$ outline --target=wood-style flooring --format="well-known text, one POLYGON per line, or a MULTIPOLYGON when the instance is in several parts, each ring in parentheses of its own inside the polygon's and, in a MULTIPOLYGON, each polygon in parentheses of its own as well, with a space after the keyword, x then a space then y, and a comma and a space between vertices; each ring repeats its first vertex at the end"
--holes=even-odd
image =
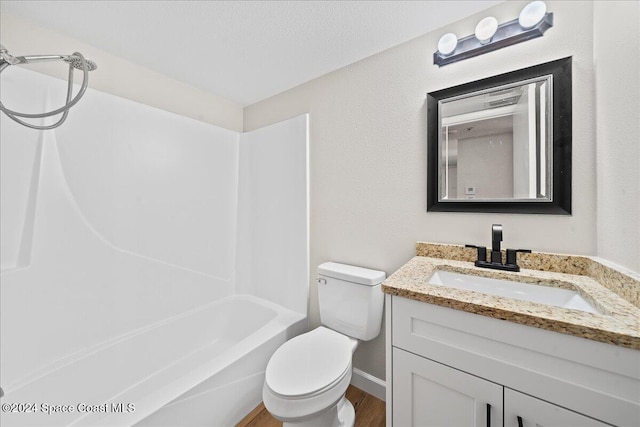
MULTIPOLYGON (((353 404, 355 411, 355 427, 384 427, 386 415, 385 402, 351 385, 350 385, 346 393, 347 399, 353 404)), ((262 403, 257 407, 242 420, 238 423, 236 427, 282 427, 282 423, 271 416, 262 403)))

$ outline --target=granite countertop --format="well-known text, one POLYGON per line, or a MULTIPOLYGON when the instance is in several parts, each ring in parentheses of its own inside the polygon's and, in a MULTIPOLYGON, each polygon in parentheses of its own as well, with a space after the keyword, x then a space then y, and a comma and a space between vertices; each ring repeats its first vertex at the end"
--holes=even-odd
POLYGON ((475 267, 473 262, 460 260, 472 256, 472 252, 456 246, 418 243, 418 254, 429 254, 433 256, 416 256, 388 278, 381 287, 385 293, 522 324, 634 349, 640 349, 640 309, 627 294, 636 295, 636 289, 622 296, 616 291, 619 287, 634 288, 636 284, 640 287, 640 281, 623 276, 622 285, 609 283, 605 286, 589 276, 610 277, 605 274, 586 274, 600 269, 590 266, 591 261, 587 258, 560 256, 556 260, 550 253, 538 256, 531 254, 528 259, 528 265, 535 265, 537 260, 544 259, 537 269, 523 269, 519 272, 508 272, 475 267), (476 292, 429 284, 430 277, 436 269, 460 273, 568 289, 576 291, 602 313, 593 313, 502 297, 476 292), (552 270, 562 270, 561 263, 574 261, 572 265, 579 265, 581 270, 567 268, 572 274, 562 273, 555 271, 542 271, 549 259, 554 260, 552 270))

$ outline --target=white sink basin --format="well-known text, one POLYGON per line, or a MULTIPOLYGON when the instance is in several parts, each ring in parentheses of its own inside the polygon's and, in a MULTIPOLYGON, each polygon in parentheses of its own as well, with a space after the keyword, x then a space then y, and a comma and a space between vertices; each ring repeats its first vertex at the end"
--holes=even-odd
POLYGON ((496 279, 438 270, 433 273, 428 283, 433 285, 437 285, 478 292, 491 295, 567 308, 593 313, 601 313, 577 292, 570 290, 540 285, 523 283, 506 280, 496 279))

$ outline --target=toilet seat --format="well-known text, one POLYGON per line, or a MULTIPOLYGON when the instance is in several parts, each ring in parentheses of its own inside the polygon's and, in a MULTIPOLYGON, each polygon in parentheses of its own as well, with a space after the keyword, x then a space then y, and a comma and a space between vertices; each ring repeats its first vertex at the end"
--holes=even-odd
POLYGON ((274 353, 266 368, 263 395, 264 405, 274 417, 286 423, 291 422, 298 423, 318 416, 333 408, 342 400, 352 377, 352 354, 358 344, 356 340, 324 327, 319 327, 314 330, 289 340, 274 353))
POLYGON ((275 352, 268 364, 265 375, 265 382, 272 393, 282 398, 297 399, 310 397, 325 392, 343 381, 346 375, 351 376, 351 369, 352 353, 354 346, 353 340, 346 336, 321 326, 312 331, 289 340, 275 352))

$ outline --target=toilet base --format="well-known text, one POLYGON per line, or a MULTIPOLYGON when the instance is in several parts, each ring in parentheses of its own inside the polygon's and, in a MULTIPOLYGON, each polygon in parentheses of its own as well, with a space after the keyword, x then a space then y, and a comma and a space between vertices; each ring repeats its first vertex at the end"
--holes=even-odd
POLYGON ((355 423, 355 411, 353 406, 349 400, 343 395, 339 402, 328 410, 319 414, 312 418, 301 422, 296 422, 292 423, 288 422, 283 422, 283 427, 353 427, 355 423))

